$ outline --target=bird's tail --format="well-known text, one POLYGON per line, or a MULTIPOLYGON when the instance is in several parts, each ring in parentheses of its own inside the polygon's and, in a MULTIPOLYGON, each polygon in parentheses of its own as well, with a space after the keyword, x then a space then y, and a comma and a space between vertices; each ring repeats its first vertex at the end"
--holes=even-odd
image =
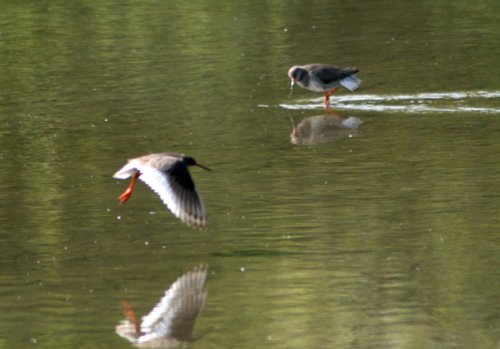
POLYGON ((362 81, 355 76, 354 75, 350 75, 340 80, 340 84, 344 87, 352 91, 358 88, 360 85, 362 81))
POLYGON ((128 178, 132 176, 136 173, 138 172, 134 165, 129 163, 126 164, 126 165, 116 172, 113 176, 113 178, 118 179, 124 179, 128 178))

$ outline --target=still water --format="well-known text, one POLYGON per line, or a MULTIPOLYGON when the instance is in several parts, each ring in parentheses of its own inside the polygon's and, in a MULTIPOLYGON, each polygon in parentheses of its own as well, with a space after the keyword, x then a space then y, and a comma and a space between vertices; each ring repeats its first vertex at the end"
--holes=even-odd
POLYGON ((500 348, 500 259, 499 255, 500 159, 500 13, 497 1, 422 1, 417 3, 341 1, 189 1, 90 1, 84 2, 48 1, 6 1, 0 13, 0 262, 0 348, 126 348, 130 345, 114 333, 114 327, 122 317, 121 299, 130 299, 139 314, 147 313, 176 278, 199 262, 209 264, 208 299, 194 331, 203 335, 192 348, 500 348), (140 182, 132 199, 120 206, 116 200, 127 184, 110 176, 129 158, 162 150, 187 153, 215 171, 191 170, 209 213, 209 226, 201 231, 189 228, 174 218, 148 188, 140 182), (288 67, 315 62, 358 67, 363 84, 355 93, 343 90, 332 97, 334 113, 325 116, 320 95, 297 88, 289 99, 288 67))

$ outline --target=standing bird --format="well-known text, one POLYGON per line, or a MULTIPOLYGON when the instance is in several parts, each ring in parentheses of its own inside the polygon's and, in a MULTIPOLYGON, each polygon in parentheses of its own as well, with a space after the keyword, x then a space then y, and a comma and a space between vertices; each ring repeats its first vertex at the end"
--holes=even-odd
POLYGON ((321 64, 309 64, 302 66, 294 66, 289 69, 288 74, 291 80, 291 90, 290 95, 293 91, 293 88, 296 83, 306 89, 317 92, 323 92, 325 96, 324 101, 327 111, 329 107, 329 98, 341 85, 352 91, 356 89, 360 86, 361 82, 354 74, 360 71, 356 67, 348 68, 342 68, 321 64))
POLYGON ((176 280, 165 293, 162 298, 149 314, 143 317, 140 325, 129 301, 124 301, 124 311, 126 318, 119 323, 115 329, 116 333, 138 347, 157 348, 166 348, 183 347, 199 338, 193 335, 194 325, 204 305, 207 295, 205 284, 208 268, 201 265, 187 272, 176 280))
POLYGON ((131 196, 137 179, 141 179, 145 183, 155 192, 159 195, 161 199, 171 212, 178 218, 186 224, 197 227, 202 227, 206 225, 207 221, 207 214, 200 196, 196 189, 188 169, 189 166, 197 166, 210 171, 210 169, 197 163, 193 158, 183 154, 171 153, 159 153, 157 154, 151 154, 128 160, 128 163, 113 175, 114 178, 121 179, 132 177, 129 187, 123 192, 119 198, 121 203, 125 203, 131 196))

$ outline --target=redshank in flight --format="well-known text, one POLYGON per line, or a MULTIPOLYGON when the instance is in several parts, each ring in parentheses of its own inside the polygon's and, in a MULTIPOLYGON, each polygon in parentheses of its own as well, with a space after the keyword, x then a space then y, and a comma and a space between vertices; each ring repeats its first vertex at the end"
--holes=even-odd
POLYGON ((155 192, 159 195, 162 201, 175 216, 188 225, 198 227, 202 227, 206 225, 207 221, 207 214, 203 203, 190 174, 188 168, 190 166, 197 166, 210 171, 210 169, 197 163, 193 158, 183 154, 171 153, 156 153, 128 160, 128 163, 114 174, 113 177, 119 179, 124 179, 132 177, 129 187, 123 192, 119 198, 121 203, 125 203, 131 196, 138 178, 145 183, 155 192))
POLYGON ((322 64, 309 64, 302 66, 294 66, 289 69, 288 74, 291 80, 291 93, 296 83, 306 89, 317 92, 323 92, 325 97, 324 98, 325 108, 329 109, 329 97, 338 90, 339 87, 342 86, 352 91, 356 89, 360 86, 361 82, 354 74, 360 71, 356 68, 343 68, 322 64))
POLYGON ((128 340, 137 347, 158 348, 168 348, 183 347, 199 338, 193 335, 194 324, 204 305, 207 295, 205 285, 208 267, 200 265, 187 272, 176 280, 165 293, 161 299, 148 315, 144 316, 140 325, 132 307, 128 301, 123 302, 126 319, 122 320, 115 328, 117 334, 128 340))

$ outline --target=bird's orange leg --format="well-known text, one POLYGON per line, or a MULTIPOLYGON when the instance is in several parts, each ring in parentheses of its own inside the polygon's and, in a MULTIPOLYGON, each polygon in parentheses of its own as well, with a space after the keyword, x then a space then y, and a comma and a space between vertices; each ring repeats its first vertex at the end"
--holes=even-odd
POLYGON ((130 322, 134 325, 136 333, 140 333, 140 328, 135 312, 132 307, 128 300, 124 299, 126 300, 123 300, 123 305, 125 317, 129 319, 130 322))
POLYGON ((325 100, 324 98, 325 106, 326 110, 330 109, 329 108, 330 101, 329 100, 330 96, 338 90, 339 86, 337 86, 335 87, 329 91, 325 93, 325 100))
POLYGON ((132 195, 133 189, 134 191, 135 184, 140 175, 140 173, 138 172, 133 176, 128 188, 119 196, 119 200, 122 204, 126 202, 132 195))

